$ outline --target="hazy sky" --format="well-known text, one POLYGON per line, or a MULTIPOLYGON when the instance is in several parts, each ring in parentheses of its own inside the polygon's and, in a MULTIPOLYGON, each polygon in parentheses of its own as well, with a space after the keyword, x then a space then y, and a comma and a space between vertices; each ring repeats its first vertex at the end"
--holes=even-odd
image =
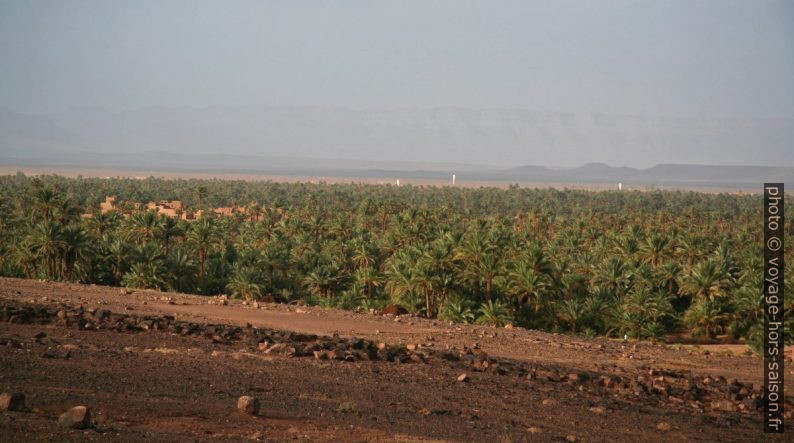
POLYGON ((0 106, 26 113, 50 113, 78 107, 101 107, 115 112, 153 106, 188 107, 256 105, 343 107, 366 109, 461 107, 476 109, 513 109, 702 118, 794 119, 794 1, 733 0, 469 1, 227 1, 59 1, 1 0, 0 5, 0 106))
POLYGON ((193 106, 254 104, 368 107, 438 107, 509 108, 688 116, 794 117, 794 1, 730 0, 583 1, 330 1, 59 1, 3 0, 0 4, 0 105, 23 112, 51 112, 77 106, 102 106, 116 111, 147 106, 193 106))

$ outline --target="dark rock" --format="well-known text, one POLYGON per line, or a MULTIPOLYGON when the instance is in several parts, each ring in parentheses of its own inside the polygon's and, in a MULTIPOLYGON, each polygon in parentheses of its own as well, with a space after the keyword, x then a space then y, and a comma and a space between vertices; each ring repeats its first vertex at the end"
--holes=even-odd
POLYGON ((0 410, 5 411, 21 411, 25 409, 25 398, 24 394, 20 393, 2 393, 0 396, 0 410))
POLYGON ((385 307, 381 312, 382 315, 403 315, 408 314, 408 311, 404 308, 400 306, 396 305, 392 305, 385 307))

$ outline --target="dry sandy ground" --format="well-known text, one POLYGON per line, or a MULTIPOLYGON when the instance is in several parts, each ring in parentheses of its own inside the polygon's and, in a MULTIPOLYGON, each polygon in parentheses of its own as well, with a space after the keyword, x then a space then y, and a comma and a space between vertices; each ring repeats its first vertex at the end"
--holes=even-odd
MULTIPOLYGON (((106 178, 115 177, 144 179, 150 176, 167 179, 212 179, 258 181, 269 181, 285 183, 317 183, 340 184, 356 183, 386 185, 396 185, 396 179, 372 177, 312 176, 208 172, 182 171, 163 171, 91 168, 81 168, 30 166, 14 166, 0 165, 0 175, 12 175, 22 171, 27 176, 46 175, 60 175, 66 177, 79 177, 106 178)), ((615 190, 616 183, 572 183, 525 181, 496 181, 466 180, 464 176, 460 176, 455 186, 467 188, 493 187, 506 188, 514 184, 527 188, 546 189, 546 188, 596 191, 615 190)), ((681 189, 707 193, 756 194, 760 193, 760 188, 711 187, 707 186, 698 187, 658 185, 653 187, 642 184, 635 185, 625 184, 623 189, 627 191, 634 190, 644 191, 651 190, 674 190, 681 189)), ((451 180, 422 179, 417 178, 401 178, 399 184, 421 186, 451 186, 451 180)))
MULTIPOLYGON (((235 301, 223 306, 214 298, 144 291, 127 292, 114 288, 0 278, 0 315, 26 310, 40 312, 31 321, 0 317, 0 391, 24 392, 29 411, 0 414, 0 440, 110 440, 141 441, 185 440, 438 441, 557 441, 575 437, 577 441, 650 441, 673 440, 764 441, 760 411, 751 406, 750 394, 759 392, 762 376, 760 359, 720 352, 658 346, 645 343, 623 347, 622 343, 524 330, 454 325, 406 316, 394 317, 300 306, 263 304, 256 308, 235 301), (271 342, 294 344, 305 339, 279 330, 317 335, 311 345, 328 349, 361 340, 364 347, 382 343, 411 357, 401 363, 379 358, 339 361, 261 352, 253 337, 269 334, 271 342), (81 311, 109 310, 118 323, 166 318, 218 332, 187 334, 166 330, 125 330, 102 326, 81 328, 58 320, 54 312, 64 309, 70 315, 81 311), (83 431, 59 429, 56 416, 77 403, 93 408, 95 428, 83 431), (235 412, 235 401, 239 395, 255 395, 262 401, 262 412, 256 417, 235 412), (469 377, 464 383, 456 380, 463 372, 469 377), (603 380, 619 380, 615 387, 603 380), (219 337, 230 330, 238 335, 219 337), (206 324, 225 325, 220 330, 206 324)), ((788 364, 786 390, 792 393, 794 377, 788 364)))

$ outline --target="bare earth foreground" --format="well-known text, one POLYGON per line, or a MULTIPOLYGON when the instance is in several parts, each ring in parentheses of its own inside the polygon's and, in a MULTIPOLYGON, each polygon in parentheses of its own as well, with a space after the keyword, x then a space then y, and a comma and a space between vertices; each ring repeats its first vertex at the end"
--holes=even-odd
MULTIPOLYGON (((235 300, 226 305, 216 298, 92 286, 0 278, 0 392, 21 392, 27 397, 25 410, 0 413, 0 441, 80 441, 103 440, 148 441, 218 440, 425 441, 678 441, 682 440, 735 441, 785 440, 763 434, 760 392, 762 373, 759 358, 643 344, 625 347, 619 342, 504 328, 453 325, 406 316, 395 317, 289 305, 264 304, 254 307, 235 300), (64 429, 58 426, 58 416, 76 404, 90 407, 94 426, 85 430, 64 429), (248 415, 235 410, 238 396, 257 396, 262 406, 259 415, 248 415)), ((793 377, 788 363, 786 392, 794 392, 793 377)))

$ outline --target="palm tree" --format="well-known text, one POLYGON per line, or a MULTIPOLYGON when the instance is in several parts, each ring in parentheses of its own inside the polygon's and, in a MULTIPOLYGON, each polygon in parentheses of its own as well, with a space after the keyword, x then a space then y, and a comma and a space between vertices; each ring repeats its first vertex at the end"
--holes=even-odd
POLYGON ((162 229, 161 220, 155 211, 139 211, 132 214, 129 218, 125 220, 125 224, 123 230, 128 240, 136 244, 142 244, 150 242, 161 235, 162 229))
POLYGON ((455 297, 444 304, 439 316, 442 320, 460 323, 470 323, 475 320, 475 315, 472 311, 471 304, 467 299, 460 297, 455 297))
POLYGON ((162 240, 166 256, 169 253, 172 239, 183 236, 184 234, 184 230, 178 221, 174 218, 163 216, 161 219, 160 224, 159 235, 162 240))
POLYGON ((679 281, 681 277, 682 269, 680 265, 675 260, 671 260, 664 263, 661 267, 658 272, 657 284, 661 287, 665 287, 670 294, 677 294, 679 290, 679 281))
POLYGON ((494 326, 499 327, 503 326, 510 322, 510 315, 508 310, 505 305, 498 301, 488 300, 480 306, 478 310, 479 316, 476 321, 479 324, 494 326))
POLYGON ((623 331, 627 329, 633 331, 633 336, 638 339, 647 336, 642 331, 654 331, 654 338, 658 332, 658 327, 652 325, 660 325, 663 319, 673 315, 673 309, 670 300, 670 295, 665 291, 650 291, 646 288, 641 286, 635 288, 626 295, 622 300, 619 306, 619 323, 623 331))
POLYGON ((106 233, 107 233, 114 229, 118 221, 118 213, 114 212, 103 213, 100 212, 93 214, 93 216, 87 220, 89 230, 96 238, 100 239, 104 237, 106 233))
POLYGON ((199 271, 199 280, 203 290, 206 274, 206 265, 208 250, 216 243, 216 231, 213 222, 210 218, 203 218, 192 224, 188 235, 188 239, 196 249, 198 253, 199 271))
POLYGON ((38 186, 34 186, 33 199, 34 200, 33 207, 35 211, 39 214, 44 221, 48 221, 53 220, 61 199, 58 189, 54 186, 43 187, 39 184, 38 186))
POLYGON ((437 289, 439 281, 438 278, 439 276, 433 273, 432 269, 425 265, 421 261, 414 266, 413 279, 414 289, 423 295, 425 300, 425 316, 429 318, 433 317, 435 312, 437 289))
POLYGON ((230 279, 225 288, 231 293, 231 295, 244 298, 246 300, 257 300, 261 295, 261 288, 257 281, 256 273, 251 269, 243 267, 238 267, 230 279))
POLYGON ((507 274, 507 293, 513 297, 516 303, 517 310, 525 303, 530 302, 534 312, 538 312, 542 307, 542 301, 544 293, 548 287, 547 278, 545 275, 537 273, 530 262, 523 260, 518 262, 512 270, 507 274))
POLYGON ((598 285, 608 288, 613 294, 620 295, 625 293, 631 283, 631 279, 628 274, 628 266, 622 257, 613 256, 601 264, 597 270, 593 281, 598 285))
POLYGON ((332 298, 335 294, 340 281, 341 267, 335 263, 330 263, 325 265, 319 266, 314 269, 305 276, 303 280, 304 285, 312 292, 326 299, 332 298))
POLYGON ((694 238, 685 237, 678 240, 676 248, 676 252, 678 255, 686 260, 687 266, 691 267, 703 254, 703 245, 694 238))
POLYGON ((416 275, 410 263, 413 259, 406 251, 402 251, 391 257, 387 263, 386 276, 387 279, 385 287, 386 292, 397 302, 406 306, 415 307, 414 297, 419 293, 419 285, 417 281, 416 275))
POLYGON ((570 298, 559 303, 556 309, 558 318, 564 323, 568 324, 571 328, 571 332, 575 334, 577 331, 577 325, 585 318, 586 312, 586 306, 582 299, 578 297, 570 298))
POLYGON ((32 230, 30 240, 31 246, 36 252, 38 256, 43 258, 46 264, 47 274, 48 279, 52 280, 57 277, 57 269, 56 267, 57 261, 64 246, 63 231, 60 224, 50 220, 46 220, 35 225, 32 230))
POLYGON ((375 268, 367 267, 356 269, 354 276, 356 281, 364 287, 366 291, 366 296, 369 300, 373 298, 374 289, 381 286, 382 282, 382 277, 378 271, 375 268))
POLYGON ((719 333, 724 332, 731 318, 731 314, 727 309, 726 303, 720 299, 702 298, 696 301, 687 311, 684 316, 684 321, 691 329, 692 333, 704 335, 709 338, 714 338, 719 333))
POLYGON ((717 262, 712 260, 706 260, 700 262, 694 267, 689 275, 684 277, 679 292, 683 294, 691 295, 695 298, 713 300, 716 298, 727 296, 731 283, 731 278, 717 262))
POLYGON ((77 262, 82 259, 90 256, 91 246, 90 239, 81 226, 69 225, 63 231, 63 255, 64 262, 63 277, 67 280, 71 280, 73 271, 77 262))
POLYGON ((552 276, 554 269, 552 263, 547 257, 543 249, 537 246, 533 246, 526 252, 525 259, 526 265, 532 269, 535 273, 548 276, 552 276))
POLYGON ((124 265, 130 258, 130 246, 120 238, 116 236, 106 247, 107 251, 110 255, 112 259, 112 263, 113 274, 115 277, 117 284, 121 282, 124 271, 124 265))
POLYGON ((666 250, 669 243, 669 238, 662 235, 652 235, 640 248, 644 255, 643 261, 648 263, 655 267, 662 263, 665 257, 667 252, 666 250))
POLYGON ((178 291, 183 292, 191 292, 195 290, 195 278, 196 268, 195 263, 187 251, 181 248, 172 252, 167 259, 166 264, 170 278, 169 285, 178 291))
POLYGON ((201 185, 200 185, 195 188, 195 193, 198 203, 197 207, 199 208, 197 209, 203 209, 203 201, 206 197, 208 195, 208 191, 206 187, 201 185))
POLYGON ((139 263, 133 264, 129 272, 125 274, 122 280, 123 284, 127 287, 143 289, 155 289, 162 290, 168 287, 166 280, 165 281, 166 270, 160 261, 156 260, 143 263, 139 263))
POLYGON ((32 278, 37 275, 38 269, 37 263, 39 258, 35 244, 30 237, 25 237, 22 241, 14 244, 12 248, 12 255, 23 268, 23 272, 26 278, 32 278))

